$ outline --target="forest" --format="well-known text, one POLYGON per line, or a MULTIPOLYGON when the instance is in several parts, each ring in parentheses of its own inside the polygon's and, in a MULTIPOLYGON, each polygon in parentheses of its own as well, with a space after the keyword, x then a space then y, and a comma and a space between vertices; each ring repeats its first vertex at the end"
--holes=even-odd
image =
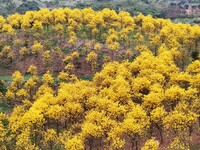
POLYGON ((145 15, 151 14, 154 17, 164 18, 168 18, 173 19, 174 22, 182 22, 194 24, 195 23, 200 23, 200 4, 199 0, 0 0, 0 15, 7 16, 14 13, 18 13, 23 14, 27 11, 39 10, 40 9, 46 8, 50 9, 59 8, 63 8, 68 7, 72 9, 77 8, 81 9, 90 7, 91 8, 95 10, 101 10, 105 8, 108 8, 116 10, 118 12, 123 10, 128 12, 132 15, 137 15, 141 13, 145 15))
POLYGON ((107 8, 97 11, 90 8, 78 9, 58 8, 53 10, 45 9, 34 11, 28 11, 24 14, 15 13, 6 17, 0 16, 0 146, 0 150, 103 150, 191 150, 198 150, 200 143, 200 36, 200 26, 180 23, 175 24, 169 19, 154 18, 150 15, 141 15, 133 16, 125 11, 118 12, 107 8))

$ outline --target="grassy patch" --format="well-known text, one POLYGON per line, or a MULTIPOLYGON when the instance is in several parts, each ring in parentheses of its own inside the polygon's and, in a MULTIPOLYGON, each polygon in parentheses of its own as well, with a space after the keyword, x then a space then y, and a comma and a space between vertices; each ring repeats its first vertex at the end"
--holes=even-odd
POLYGON ((12 76, 4 75, 5 74, 0 74, 0 79, 6 82, 8 81, 12 81, 12 76))
POLYGON ((81 76, 80 79, 83 80, 87 80, 91 81, 93 78, 93 76, 81 76))
POLYGON ((0 66, 2 69, 9 70, 10 68, 10 66, 9 65, 5 65, 1 64, 0 66))
POLYGON ((64 54, 69 54, 70 53, 70 49, 64 49, 62 50, 64 54))
POLYGON ((12 109, 12 108, 4 103, 0 103, 0 112, 4 112, 3 113, 7 111, 12 109))
MULTIPOLYGON (((2 80, 6 82, 12 81, 12 76, 9 76, 4 74, 0 74, 0 80, 2 80)), ((33 75, 25 75, 24 78, 25 82, 26 81, 33 75)), ((41 79, 41 76, 39 76, 39 79, 41 79)))
POLYGON ((25 75, 24 78, 25 82, 26 81, 31 77, 33 76, 31 75, 25 75))

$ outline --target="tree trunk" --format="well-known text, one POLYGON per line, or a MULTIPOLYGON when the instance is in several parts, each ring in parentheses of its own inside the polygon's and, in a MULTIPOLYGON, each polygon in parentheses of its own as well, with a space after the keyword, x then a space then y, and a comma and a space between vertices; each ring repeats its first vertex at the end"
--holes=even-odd
POLYGON ((93 143, 93 139, 89 139, 89 150, 92 150, 93 143))
POLYGON ((153 124, 154 123, 150 124, 149 133, 149 137, 151 138, 152 137, 153 129, 153 124))
POLYGON ((53 143, 54 142, 50 141, 50 150, 53 150, 53 143))
POLYGON ((136 150, 138 150, 138 141, 136 139, 135 143, 136 147, 136 150))
POLYGON ((130 142, 132 143, 131 148, 133 150, 134 150, 134 141, 130 142))
POLYGON ((158 129, 161 141, 162 144, 164 140, 163 141, 162 129, 157 123, 156 125, 158 129))
POLYGON ((193 129, 191 125, 189 128, 189 136, 191 136, 193 129))
POLYGON ((59 121, 57 119, 56 124, 57 135, 58 133, 59 135, 59 121))
POLYGON ((199 126, 200 128, 200 117, 198 117, 199 126))

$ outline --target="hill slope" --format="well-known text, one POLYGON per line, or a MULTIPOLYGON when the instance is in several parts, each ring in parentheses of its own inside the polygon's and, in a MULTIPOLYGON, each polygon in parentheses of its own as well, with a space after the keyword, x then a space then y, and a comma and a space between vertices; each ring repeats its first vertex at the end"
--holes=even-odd
POLYGON ((6 69, 12 72, 11 82, 3 86, 6 81, 0 80, 0 150, 11 149, 44 150, 94 150, 98 149, 145 150, 161 150, 165 149, 176 150, 187 150, 192 145, 198 149, 200 135, 200 59, 200 25, 193 26, 186 24, 174 24, 168 19, 157 19, 150 16, 139 15, 134 17, 123 11, 117 14, 114 10, 106 9, 95 11, 90 8, 82 9, 72 9, 67 8, 51 10, 45 9, 38 11, 30 11, 23 15, 14 14, 6 18, 0 17, 0 71, 6 69), (82 75, 90 76, 89 81, 83 81, 82 75))
POLYGON ((197 0, 0 0, 0 15, 2 15, 6 16, 15 12, 23 13, 27 11, 28 10, 37 10, 41 8, 47 8, 51 9, 60 7, 81 8, 91 7, 95 10, 99 10, 103 8, 107 7, 111 9, 115 9, 117 11, 124 10, 129 12, 133 15, 137 15, 140 13, 147 14, 151 14, 156 17, 169 18, 173 19, 176 18, 194 18, 198 19, 200 15, 200 2, 197 0))

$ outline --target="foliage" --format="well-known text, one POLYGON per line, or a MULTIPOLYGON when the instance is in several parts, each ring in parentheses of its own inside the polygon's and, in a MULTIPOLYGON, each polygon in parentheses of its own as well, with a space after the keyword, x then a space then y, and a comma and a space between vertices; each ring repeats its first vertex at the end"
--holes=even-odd
POLYGON ((13 149, 54 149, 58 148, 74 150, 79 149, 125 149, 128 144, 133 149, 158 149, 160 143, 170 137, 169 149, 190 149, 191 135, 199 132, 200 105, 199 101, 200 89, 200 61, 190 55, 194 51, 199 51, 200 33, 200 27, 186 24, 173 24, 170 20, 156 19, 150 15, 146 16, 141 14, 133 17, 128 13, 124 11, 118 13, 107 8, 100 11, 95 11, 90 8, 81 10, 77 9, 61 8, 52 10, 44 9, 37 11, 30 11, 22 15, 14 14, 6 18, 0 17, 1 38, 0 43, 1 47, 0 54, 2 63, 16 65, 23 62, 31 65, 24 65, 24 71, 15 71, 12 75, 12 80, 8 85, 7 90, 2 90, 0 97, 7 105, 14 107, 12 113, 8 116, 0 113, 0 144, 5 147, 9 145, 13 149), (24 78, 26 74, 30 75, 28 79, 24 78), (68 54, 62 51, 68 49, 68 54), (158 138, 151 138, 154 134, 158 138), (41 73, 42 79, 38 78, 41 73), (85 78, 90 80, 81 80, 85 78))

